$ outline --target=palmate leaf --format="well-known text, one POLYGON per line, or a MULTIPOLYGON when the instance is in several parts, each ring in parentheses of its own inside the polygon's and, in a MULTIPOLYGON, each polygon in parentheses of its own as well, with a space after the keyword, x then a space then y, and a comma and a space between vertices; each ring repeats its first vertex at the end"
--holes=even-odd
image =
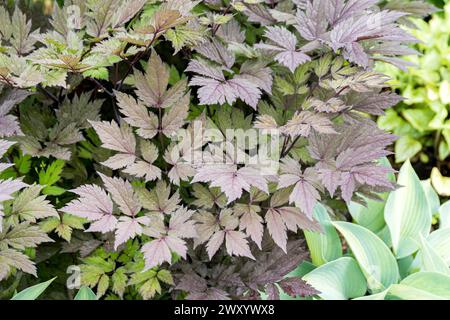
POLYGON ((113 203, 110 196, 106 194, 106 192, 98 186, 94 185, 85 185, 71 191, 80 196, 80 198, 71 202, 61 209, 62 212, 66 212, 82 218, 85 218, 92 222, 90 228, 86 231, 91 232, 106 232, 114 230, 117 224, 117 219, 113 214, 113 203))
POLYGON ((39 219, 50 217, 59 217, 57 212, 46 198, 45 196, 39 196, 43 188, 42 186, 37 185, 33 185, 23 191, 15 198, 12 206, 11 215, 18 215, 21 219, 35 223, 39 219))
POLYGON ((2 280, 9 276, 10 272, 14 269, 22 270, 22 271, 36 276, 36 269, 33 263, 28 256, 21 252, 26 248, 35 248, 40 244, 46 242, 52 242, 53 240, 49 238, 45 232, 44 232, 37 226, 30 225, 28 222, 24 222, 17 225, 12 228, 10 227, 0 232, 0 280, 2 280))
POLYGON ((121 178, 112 178, 107 176, 103 174, 99 174, 104 184, 106 189, 111 195, 114 201, 118 206, 122 213, 128 216, 135 217, 140 210, 141 206, 135 193, 130 182, 121 178))
POLYGON ((333 123, 326 117, 320 114, 315 114, 309 111, 304 111, 302 112, 297 112, 290 121, 289 120, 285 126, 281 127, 281 131, 285 134, 295 138, 299 136, 308 137, 313 130, 319 133, 324 134, 332 134, 337 133, 333 127, 333 123))
POLYGON ((99 135, 102 142, 102 147, 120 152, 101 163, 114 170, 125 168, 122 172, 139 177, 144 177, 147 182, 161 177, 161 170, 151 164, 158 158, 158 150, 152 143, 144 141, 140 145, 140 151, 143 156, 139 156, 136 151, 136 139, 131 127, 124 123, 119 127, 116 122, 90 122, 99 135))
POLYGON ((168 89, 169 79, 169 68, 154 51, 149 59, 146 70, 144 74, 136 70, 134 74, 136 86, 137 88, 136 93, 138 97, 147 107, 160 108, 164 109, 174 107, 184 98, 187 93, 187 84, 185 80, 181 80, 168 89))
POLYGON ((299 208, 293 207, 285 206, 283 207, 273 207, 268 210, 265 217, 267 224, 268 230, 277 245, 285 251, 287 250, 287 231, 291 231, 295 233, 300 229, 304 230, 305 232, 310 231, 314 231, 321 232, 321 226, 314 220, 306 215, 299 208))
POLYGON ((295 35, 285 28, 276 26, 274 27, 268 27, 265 33, 265 37, 275 44, 264 44, 264 43, 256 45, 257 48, 276 52, 275 59, 276 61, 285 66, 292 72, 300 65, 311 60, 311 58, 306 54, 297 49, 297 39, 295 35))
POLYGON ((208 288, 208 284, 203 278, 195 274, 189 274, 183 276, 178 284, 177 283, 176 289, 185 291, 189 293, 186 299, 189 300, 230 300, 225 291, 215 288, 208 288))
POLYGON ((207 188, 203 186, 203 185, 199 183, 192 184, 194 198, 196 198, 192 204, 197 207, 201 208, 210 209, 215 205, 221 208, 225 207, 227 201, 226 197, 220 190, 220 188, 207 188))
POLYGON ((134 135, 132 131, 129 126, 122 124, 119 128, 119 125, 115 122, 110 123, 105 121, 101 122, 91 121, 90 123, 96 131, 103 143, 102 147, 112 150, 116 151, 133 156, 135 154, 136 142, 134 135))
POLYGON ((26 248, 33 248, 44 242, 53 242, 53 240, 46 235, 38 226, 32 225, 28 222, 24 222, 12 228, 6 229, 0 234, 0 248, 4 248, 9 247, 13 248, 17 250, 23 250, 26 248))
POLYGON ((128 181, 120 178, 111 178, 99 173, 109 194, 108 194, 101 188, 95 185, 84 185, 72 191, 81 197, 73 201, 60 210, 88 220, 91 224, 87 232, 97 232, 106 233, 111 231, 115 231, 115 240, 114 245, 115 249, 128 240, 142 234, 144 226, 148 225, 149 221, 148 217, 137 217, 138 212, 141 210, 141 206, 131 185, 128 181), (114 204, 111 198, 114 200, 123 215, 118 218, 114 215, 114 204))
POLYGON ((36 300, 51 284, 56 278, 57 277, 54 278, 49 280, 45 282, 30 287, 14 295, 12 299, 10 300, 36 300))
POLYGON ((90 19, 86 22, 87 27, 86 30, 89 35, 95 38, 103 38, 107 36, 109 27, 116 27, 128 21, 130 13, 140 11, 140 6, 145 4, 141 1, 132 1, 110 0, 104 2, 96 0, 87 1, 87 8, 91 11, 87 14, 90 19))
MULTIPOLYGON (((216 79, 196 76, 191 79, 189 86, 199 86, 198 95, 201 105, 216 104, 222 104, 227 103, 231 105, 239 98, 241 99, 255 109, 262 93, 257 86, 248 80, 241 78, 242 79, 237 78, 229 80, 218 80, 216 79)), ((192 68, 188 71, 193 71, 192 68)))
POLYGON ((200 27, 191 22, 186 25, 182 25, 169 30, 164 34, 164 37, 171 42, 173 47, 175 50, 175 54, 185 47, 193 47, 199 44, 204 38, 203 32, 200 27))
POLYGON ((394 137, 380 130, 374 124, 364 121, 356 124, 348 123, 341 127, 337 126, 336 131, 343 134, 328 135, 325 141, 325 136, 313 133, 309 140, 310 144, 308 149, 312 157, 318 160, 316 166, 322 183, 332 196, 340 186, 342 196, 345 201, 350 202, 355 192, 367 186, 377 187, 385 191, 394 189, 394 184, 388 180, 388 174, 392 172, 392 169, 382 166, 374 162, 390 153, 384 149, 393 141, 394 137))
POLYGON ((129 240, 141 235, 143 231, 143 227, 149 223, 149 219, 146 217, 137 217, 139 218, 122 216, 120 217, 116 227, 115 236, 114 248, 116 249, 122 244, 129 240))
MULTIPOLYGON (((342 48, 344 57, 357 64, 364 67, 369 67, 369 61, 373 58, 372 54, 376 52, 376 47, 372 48, 373 52, 365 47, 365 42, 373 43, 377 41, 381 47, 386 43, 395 43, 397 48, 401 48, 400 44, 403 42, 412 42, 417 41, 395 23, 404 16, 405 12, 384 10, 379 12, 367 12, 377 1, 367 0, 344 1, 336 0, 329 1, 325 0, 312 1, 308 0, 297 13, 295 27, 303 38, 313 43, 317 41, 325 42, 336 51, 342 48)), ((380 59, 390 63, 397 64, 396 59, 391 56, 402 55, 399 51, 386 52, 387 57, 381 56, 380 59)), ((383 54, 382 48, 379 53, 383 54)))
MULTIPOLYGON (((0 180, 0 232, 2 232, 3 228, 3 215, 4 215, 2 202, 8 200, 13 199, 12 194, 26 187, 27 185, 20 180, 6 179, 8 180, 0 180)), ((1 143, 1 139, 0 141, 0 148, 7 146, 9 144, 1 143)), ((5 169, 10 166, 0 166, 0 168, 4 170, 5 169)))
POLYGON ((366 280, 357 263, 352 257, 341 257, 339 259, 329 262, 306 274, 303 278, 306 282, 319 291, 318 295, 323 299, 328 300, 346 300, 359 297, 365 294, 367 290, 366 280))
POLYGON ((185 160, 176 147, 175 146, 171 151, 170 147, 166 151, 163 158, 168 164, 173 165, 169 172, 168 176, 171 182, 176 185, 180 185, 181 180, 188 181, 190 177, 192 177, 195 175, 196 171, 192 164, 185 160))
POLYGON ((120 92, 115 92, 121 113, 125 115, 124 121, 130 125, 137 128, 137 134, 143 138, 150 139, 157 135, 159 126, 158 121, 158 117, 153 113, 148 111, 145 105, 139 102, 135 99, 130 96, 120 92))
MULTIPOLYGON (((257 245, 261 249, 263 235, 264 229, 263 222, 263 218, 258 214, 261 210, 260 206, 251 205, 253 206, 248 206, 244 207, 244 212, 240 219, 239 230, 246 230, 246 235, 250 237, 257 245)), ((236 212, 236 206, 235 209, 236 212)))

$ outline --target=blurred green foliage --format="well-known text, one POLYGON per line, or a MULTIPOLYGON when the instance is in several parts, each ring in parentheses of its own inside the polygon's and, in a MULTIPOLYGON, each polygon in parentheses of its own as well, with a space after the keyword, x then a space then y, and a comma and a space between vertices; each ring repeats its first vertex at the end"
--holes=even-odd
POLYGON ((394 109, 388 110, 385 116, 379 118, 378 123, 382 128, 392 131, 400 137, 395 146, 395 154, 396 162, 400 163, 408 159, 434 164, 444 160, 450 155, 450 120, 449 115, 450 105, 450 4, 446 4, 443 10, 437 11, 428 22, 421 20, 413 20, 418 29, 411 31, 421 42, 414 48, 420 52, 421 56, 412 56, 405 58, 414 65, 405 72, 389 65, 381 65, 377 68, 389 75, 392 79, 389 84, 406 98, 394 109))

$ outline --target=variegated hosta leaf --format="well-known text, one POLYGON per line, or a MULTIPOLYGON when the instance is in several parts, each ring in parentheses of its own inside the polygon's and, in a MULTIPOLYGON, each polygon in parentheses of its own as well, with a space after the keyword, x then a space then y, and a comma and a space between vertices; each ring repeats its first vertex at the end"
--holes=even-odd
POLYGON ((197 232, 195 228, 194 221, 190 219, 195 211, 181 207, 173 213, 172 212, 168 228, 164 225, 163 216, 160 212, 153 215, 149 218, 154 222, 159 223, 161 227, 157 230, 152 225, 143 232, 156 239, 145 244, 142 248, 145 260, 145 268, 148 269, 166 262, 171 263, 172 256, 171 252, 175 252, 186 260, 187 249, 186 242, 182 239, 190 238, 194 238, 197 236, 197 232))
POLYGON ((311 168, 307 168, 303 173, 299 162, 291 158, 286 158, 282 160, 281 173, 279 180, 278 189, 285 188, 294 185, 294 186, 289 199, 290 203, 295 203, 295 205, 307 214, 312 219, 312 212, 317 201, 321 199, 319 191, 324 191, 315 170, 311 168))
POLYGON ((181 200, 178 189, 175 193, 171 194, 171 187, 166 182, 162 181, 158 181, 155 188, 150 191, 140 188, 136 190, 139 201, 145 209, 147 209, 151 213, 161 213, 169 215, 173 213, 179 206, 181 200))
POLYGON ((79 196, 79 198, 71 202, 61 209, 62 212, 66 212, 86 219, 91 222, 90 228, 85 231, 92 232, 108 232, 114 230, 117 224, 117 219, 113 214, 113 203, 110 196, 103 189, 96 185, 85 185, 71 191, 79 196))
POLYGON ((277 245, 286 252, 287 248, 287 242, 288 236, 287 231, 297 232, 299 228, 306 231, 314 232, 312 231, 321 232, 323 228, 310 216, 309 216, 296 207, 287 206, 290 196, 288 188, 276 192, 272 197, 270 202, 270 206, 265 215, 265 219, 269 233, 277 245))

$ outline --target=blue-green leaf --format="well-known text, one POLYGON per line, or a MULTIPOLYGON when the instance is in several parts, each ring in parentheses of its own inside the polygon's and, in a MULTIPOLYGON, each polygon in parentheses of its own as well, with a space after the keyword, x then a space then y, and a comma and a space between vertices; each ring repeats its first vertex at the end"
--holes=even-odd
POLYGON ((346 222, 332 222, 336 228, 345 238, 361 269, 367 280, 368 286, 372 293, 377 293, 383 291, 392 284, 397 283, 400 277, 396 260, 385 243, 372 232, 358 225, 346 222))

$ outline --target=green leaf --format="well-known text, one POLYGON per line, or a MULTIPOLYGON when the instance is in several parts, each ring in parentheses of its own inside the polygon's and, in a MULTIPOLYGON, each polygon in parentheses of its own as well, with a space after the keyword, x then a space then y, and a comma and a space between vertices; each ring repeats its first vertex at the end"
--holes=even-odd
POLYGON ((443 260, 447 266, 450 266, 450 228, 449 227, 440 229, 434 231, 428 236, 427 241, 429 245, 443 260))
POLYGON ((382 291, 399 280, 400 276, 396 260, 385 243, 372 232, 358 225, 346 222, 333 222, 333 224, 346 240, 361 269, 367 280, 368 286, 372 293, 378 293, 382 291))
POLYGON ((385 219, 389 228, 394 252, 398 258, 403 258, 415 252, 418 248, 418 243, 420 235, 427 237, 431 227, 431 213, 425 193, 421 183, 408 160, 400 170, 398 178, 398 183, 401 187, 391 193, 388 198, 385 209, 385 219))
POLYGON ((320 292, 319 296, 323 299, 330 300, 345 300, 363 296, 367 290, 367 285, 366 280, 358 265, 354 259, 350 257, 342 257, 338 259, 327 263, 315 269, 304 276, 303 279, 304 280, 313 287, 320 292))
POLYGON ((42 193, 46 195, 57 196, 59 196, 65 193, 66 191, 65 189, 57 186, 48 186, 44 188, 43 187, 42 193))
POLYGON ((395 155, 396 163, 400 163, 412 158, 419 152, 422 150, 422 144, 418 141, 411 137, 406 135, 397 140, 395 144, 395 155))
POLYGON ((413 274, 406 278, 398 285, 393 285, 389 291, 389 295, 399 299, 408 300, 450 300, 450 277, 441 273, 431 272, 419 272, 414 274, 413 274))
POLYGON ((79 290, 77 294, 74 299, 75 300, 97 300, 97 296, 95 294, 90 288, 86 286, 82 286, 79 290))
POLYGON ((445 228, 450 227, 450 201, 448 201, 446 202, 440 206, 439 211, 439 223, 440 221, 439 228, 441 229, 445 228))
POLYGON ((56 277, 52 279, 34 286, 28 288, 20 292, 13 296, 11 300, 36 300, 50 285, 56 278, 56 277))
POLYGON ((317 204, 314 209, 313 214, 314 218, 320 223, 323 228, 324 232, 322 233, 308 231, 304 231, 305 236, 310 253, 313 264, 319 266, 342 256, 341 242, 337 233, 331 222, 331 220, 327 212, 325 207, 320 204, 317 204))
POLYGON ((387 289, 381 292, 374 294, 361 297, 353 299, 354 300, 385 300, 386 297, 388 293, 390 288, 387 289))

